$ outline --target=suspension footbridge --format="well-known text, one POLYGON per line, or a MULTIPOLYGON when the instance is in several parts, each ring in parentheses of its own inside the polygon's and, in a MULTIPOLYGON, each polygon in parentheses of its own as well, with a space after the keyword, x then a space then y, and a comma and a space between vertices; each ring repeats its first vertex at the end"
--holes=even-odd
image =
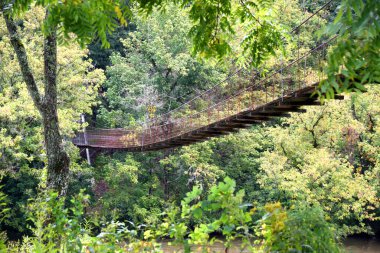
MULTIPOLYGON (((265 76, 239 70, 224 80, 222 85, 217 85, 193 98, 176 109, 148 120, 134 129, 87 129, 72 140, 77 147, 110 150, 141 151, 151 151, 182 146, 207 140, 211 138, 235 132, 277 117, 288 117, 290 112, 304 112, 303 106, 320 105, 318 97, 313 95, 319 83, 326 79, 323 70, 327 55, 328 48, 336 41, 336 35, 329 38, 318 38, 313 46, 305 46, 300 39, 300 34, 307 29, 306 24, 312 21, 318 24, 321 19, 321 14, 331 1, 321 7, 301 21, 298 26, 291 31, 297 47, 293 53, 294 57, 286 62, 281 58, 275 59, 272 70, 265 76)), ((343 99, 343 96, 336 95, 334 99, 343 99)))

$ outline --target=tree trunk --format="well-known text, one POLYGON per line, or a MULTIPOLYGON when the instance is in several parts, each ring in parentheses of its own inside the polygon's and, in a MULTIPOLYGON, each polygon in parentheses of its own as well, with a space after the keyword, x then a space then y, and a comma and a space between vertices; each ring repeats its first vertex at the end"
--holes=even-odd
POLYGON ((46 108, 46 110, 42 113, 45 145, 48 160, 47 173, 47 186, 57 191, 61 195, 66 195, 67 189, 69 170, 70 161, 69 157, 63 148, 62 144, 62 140, 61 136, 59 132, 59 127, 58 123, 57 110, 46 108))
MULTIPOLYGON (((57 190, 62 195, 66 195, 68 180, 69 168, 70 160, 62 145, 62 139, 59 130, 57 107, 57 38, 56 29, 49 31, 49 32, 44 41, 44 79, 45 89, 44 104, 41 114, 43 118, 44 134, 46 148, 48 160, 48 173, 47 186, 57 190)), ((47 11, 45 19, 50 15, 47 11)))
MULTIPOLYGON (((53 189, 58 192, 60 196, 65 195, 67 190, 70 160, 68 155, 65 151, 62 144, 62 138, 59 131, 57 108, 57 86, 56 82, 57 76, 57 42, 55 30, 49 32, 44 41, 44 82, 45 94, 43 97, 40 93, 30 66, 25 48, 22 42, 15 23, 12 18, 8 13, 4 13, 4 17, 10 37, 11 43, 17 56, 21 71, 29 93, 42 118, 44 134, 45 147, 48 159, 47 170, 48 174, 47 187, 53 189)), ((48 17, 49 13, 47 13, 46 18, 48 17)))

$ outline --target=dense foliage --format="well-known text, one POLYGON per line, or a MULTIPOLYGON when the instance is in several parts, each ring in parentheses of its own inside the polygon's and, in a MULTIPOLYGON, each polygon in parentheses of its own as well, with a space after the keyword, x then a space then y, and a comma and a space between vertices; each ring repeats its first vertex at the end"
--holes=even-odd
POLYGON ((291 117, 271 124, 257 126, 249 130, 176 150, 159 153, 129 155, 123 154, 115 154, 111 157, 98 157, 93 188, 95 192, 95 206, 92 211, 97 211, 100 216, 108 214, 106 210, 113 209, 120 218, 140 223, 152 224, 157 221, 153 214, 159 214, 167 202, 179 202, 194 185, 206 191, 222 178, 228 176, 236 181, 236 188, 245 190, 245 200, 258 206, 262 206, 269 201, 279 201, 289 208, 296 203, 303 202, 321 208, 329 221, 335 223, 340 233, 349 234, 360 232, 370 232, 379 214, 379 124, 379 98, 380 91, 377 86, 369 86, 366 93, 353 95, 342 101, 332 101, 321 107, 309 107, 305 114, 295 114, 291 117))
POLYGON ((243 202, 244 190, 235 191, 236 183, 228 177, 210 189, 205 198, 201 198, 202 189, 194 187, 181 202, 181 207, 173 205, 166 209, 157 223, 147 227, 130 223, 114 222, 101 224, 101 232, 94 237, 93 226, 97 224, 91 219, 86 219, 83 224, 83 216, 89 197, 81 192, 70 200, 70 208, 65 207, 64 198, 58 198, 58 193, 46 192, 29 204, 29 217, 32 221, 33 227, 33 237, 25 237, 20 243, 10 243, 7 247, 3 238, 0 238, 0 249, 10 252, 110 252, 164 252, 167 245, 159 240, 168 237, 173 239, 173 243, 179 249, 188 252, 199 249, 206 253, 219 239, 214 232, 220 232, 225 238, 224 246, 227 251, 233 241, 239 238, 242 242, 239 248, 255 252, 267 252, 272 249, 281 252, 288 252, 294 250, 313 252, 341 252, 332 225, 326 222, 321 209, 310 207, 293 207, 288 210, 282 207, 280 203, 267 204, 264 209, 259 211, 243 202))
POLYGON ((168 6, 165 14, 155 13, 147 17, 136 14, 133 19, 137 27, 137 31, 131 31, 126 39, 122 40, 124 55, 115 54, 110 57, 111 63, 106 72, 108 79, 104 86, 106 90, 104 94, 105 103, 100 107, 97 124, 104 127, 123 127, 136 124, 138 120, 146 120, 174 108, 188 100, 191 96, 205 90, 226 77, 221 68, 209 62, 196 60, 190 55, 191 44, 186 35, 191 27, 191 23, 184 10, 181 10, 174 6, 168 6))
MULTIPOLYGON (((63 150, 69 154, 71 161, 67 197, 59 197, 58 193, 46 190, 47 174, 47 152, 43 132, 43 118, 31 101, 4 20, 0 18, 0 252, 163 252, 168 246, 167 240, 186 252, 199 248, 205 251, 217 243, 228 249, 234 243, 253 252, 340 252, 339 239, 355 233, 379 234, 380 200, 380 87, 375 83, 379 83, 379 4, 375 1, 336 0, 292 36, 282 36, 319 7, 323 1, 162 1, 25 1, 0 1, 2 18, 12 8, 20 40, 28 53, 29 64, 39 90, 45 91, 44 44, 53 28, 57 28, 60 43, 57 50, 57 111, 63 150), (240 67, 251 63, 265 74, 268 69, 279 68, 284 60, 289 62, 337 33, 336 44, 318 61, 318 67, 325 70, 327 80, 320 85, 321 96, 332 97, 334 91, 367 91, 344 95, 344 101, 328 101, 320 106, 308 106, 305 113, 257 125, 237 133, 177 149, 142 153, 108 152, 100 153, 90 148, 93 164, 88 166, 82 158, 84 151, 77 148, 70 141, 76 132, 87 126, 108 128, 141 127, 144 121, 181 105, 193 96, 218 84, 221 91, 226 88, 221 81, 240 67), (80 124, 80 114, 86 114, 87 124, 80 124), (85 50, 85 46, 95 37, 101 38, 85 50), (110 43, 110 49, 99 48, 110 43), (323 27, 319 34, 312 32, 323 27), (334 79, 340 71, 340 79, 334 79)), ((234 79, 237 83, 246 81, 253 72, 249 68, 234 79)), ((301 63, 311 67, 317 60, 311 59, 301 63)), ((278 77, 284 80, 288 77, 279 73, 278 77)))
POLYGON ((281 35, 279 27, 273 21, 275 14, 271 8, 273 0, 247 1, 213 0, 205 2, 201 1, 158 1, 146 0, 126 1, 122 0, 118 1, 92 0, 56 2, 58 1, 24 0, 9 1, 5 0, 0 2, 0 8, 5 11, 10 11, 14 14, 19 14, 29 10, 31 5, 37 5, 45 8, 49 16, 44 22, 44 34, 49 35, 58 28, 60 32, 60 38, 64 40, 70 39, 70 33, 76 34, 75 39, 83 46, 90 43, 95 38, 99 38, 104 46, 110 45, 107 39, 107 33, 114 31, 119 24, 126 25, 128 19, 132 18, 133 14, 132 7, 137 6, 141 12, 149 14, 158 9, 164 10, 173 3, 177 4, 186 9, 192 24, 189 33, 193 40, 193 52, 207 57, 214 56, 222 57, 232 51, 233 40, 238 39, 243 50, 242 56, 245 57, 255 65, 259 65, 281 45, 281 35), (245 36, 236 36, 237 30, 245 36))
POLYGON ((380 61, 378 56, 380 52, 380 6, 377 0, 362 1, 350 0, 343 0, 339 8, 338 14, 333 23, 329 24, 324 30, 324 34, 338 34, 337 42, 337 46, 329 53, 328 64, 326 71, 328 77, 327 81, 321 83, 321 93, 327 93, 327 97, 333 97, 334 91, 340 92, 351 90, 357 90, 361 91, 365 90, 364 84, 368 82, 371 83, 380 83, 380 61), (337 72, 341 72, 343 76, 337 81, 335 80, 337 72))

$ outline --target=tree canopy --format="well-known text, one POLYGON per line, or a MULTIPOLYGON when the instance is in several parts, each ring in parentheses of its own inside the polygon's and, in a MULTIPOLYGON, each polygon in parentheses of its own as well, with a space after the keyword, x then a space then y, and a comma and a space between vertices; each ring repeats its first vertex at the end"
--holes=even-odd
MULTIPOLYGON (((196 248, 206 251, 218 244, 223 252, 235 247, 253 252, 288 252, 296 250, 304 252, 342 252, 340 243, 345 236, 359 233, 378 234, 380 215, 380 88, 378 84, 379 58, 379 5, 375 0, 361 1, 346 0, 338 1, 261 0, 243 1, 212 0, 200 1, 138 0, 134 1, 78 0, 2 0, 0 8, 0 252, 164 252, 175 247, 189 253, 196 248), (285 91, 274 85, 285 81, 291 89, 321 81, 318 91, 321 99, 330 98, 341 92, 352 91, 317 106, 297 107, 281 102, 276 109, 296 111, 285 118, 258 123, 246 130, 179 148, 149 152, 127 153, 120 150, 73 146, 72 138, 75 134, 93 128, 133 128, 139 130, 151 119, 181 105, 192 97, 214 87, 215 96, 197 96, 194 104, 183 106, 184 110, 175 112, 174 117, 187 117, 206 108, 214 101, 221 101, 248 84, 259 74, 264 76, 275 71, 263 86, 258 85, 247 99, 268 102, 275 98, 266 98, 269 83, 275 97, 285 91), (335 42, 317 53, 314 49, 327 41, 335 42), (289 64, 288 72, 282 72, 284 64, 289 64), (233 85, 222 82, 227 76, 233 85), (83 157, 88 155, 91 161, 89 165, 83 157), (309 20, 297 27, 304 18, 309 20)), ((196 120, 208 125, 207 112, 196 120)), ((94 138, 106 139, 110 136, 99 135, 94 138)))

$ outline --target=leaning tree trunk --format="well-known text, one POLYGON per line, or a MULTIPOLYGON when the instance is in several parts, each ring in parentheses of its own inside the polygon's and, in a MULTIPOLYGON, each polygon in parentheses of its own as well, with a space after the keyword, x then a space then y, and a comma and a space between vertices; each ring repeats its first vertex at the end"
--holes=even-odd
MULTIPOLYGON (((62 144, 62 138, 59 131, 57 108, 57 42, 55 30, 49 32, 44 41, 44 86, 45 94, 41 95, 37 85, 32 71, 30 67, 26 51, 19 34, 17 30, 17 26, 9 13, 4 13, 4 17, 9 34, 11 43, 17 56, 21 71, 29 93, 42 118, 44 133, 45 147, 48 159, 47 170, 48 173, 47 186, 57 191, 61 196, 66 194, 68 182, 70 160, 68 155, 65 151, 62 144)), ((46 18, 48 17, 49 13, 47 13, 46 18)))

